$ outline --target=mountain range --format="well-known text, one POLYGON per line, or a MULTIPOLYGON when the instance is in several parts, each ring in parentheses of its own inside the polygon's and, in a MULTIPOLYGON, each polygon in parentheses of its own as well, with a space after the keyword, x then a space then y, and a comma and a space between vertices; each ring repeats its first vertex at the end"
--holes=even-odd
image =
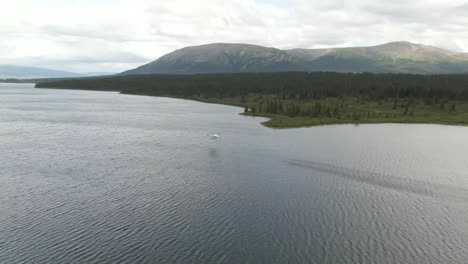
POLYGON ((65 71, 61 71, 43 68, 34 67, 30 67, 11 65, 0 65, 0 79, 25 79, 48 78, 65 78, 69 77, 73 78, 80 77, 97 76, 106 75, 110 75, 113 73, 97 72, 81 73, 77 73, 65 71))
POLYGON ((247 44, 239 44, 219 43, 188 47, 177 50, 143 66, 121 73, 125 74, 187 74, 210 73, 257 72, 282 72, 293 71, 316 72, 326 71, 339 72, 405 73, 428 74, 468 73, 468 54, 454 52, 431 46, 401 41, 368 47, 333 48, 323 49, 296 49, 284 50, 247 44))

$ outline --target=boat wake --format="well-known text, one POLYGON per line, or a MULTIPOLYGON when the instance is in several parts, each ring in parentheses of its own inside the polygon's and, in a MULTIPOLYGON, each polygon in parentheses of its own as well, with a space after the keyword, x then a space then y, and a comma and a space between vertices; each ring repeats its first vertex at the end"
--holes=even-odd
POLYGON ((403 192, 437 198, 437 197, 454 199, 465 202, 468 202, 468 190, 463 188, 449 185, 434 183, 401 177, 388 174, 350 168, 332 164, 314 161, 296 160, 291 160, 286 162, 290 165, 303 168, 310 169, 321 172, 372 185, 403 192))

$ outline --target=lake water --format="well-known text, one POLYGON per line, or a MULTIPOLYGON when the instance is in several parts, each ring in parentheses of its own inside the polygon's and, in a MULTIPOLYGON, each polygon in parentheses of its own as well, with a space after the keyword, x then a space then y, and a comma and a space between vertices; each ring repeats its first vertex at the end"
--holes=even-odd
POLYGON ((268 129, 259 124, 265 119, 239 116, 240 108, 173 99, 124 95, 108 92, 33 89, 31 84, 0 84, 0 263, 422 263, 468 263, 468 127, 429 125, 347 125, 281 130, 268 129), (208 134, 220 132, 220 140, 211 140, 208 134))

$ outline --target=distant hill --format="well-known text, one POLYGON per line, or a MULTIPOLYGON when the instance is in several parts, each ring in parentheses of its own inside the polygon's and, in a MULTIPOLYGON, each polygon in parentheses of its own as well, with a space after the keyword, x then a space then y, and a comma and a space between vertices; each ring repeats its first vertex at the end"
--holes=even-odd
POLYGON ((52 78, 75 77, 82 77, 82 75, 75 73, 71 72, 54 70, 41 68, 10 65, 0 65, 0 78, 14 78, 21 79, 44 78, 52 78))
POLYGON ((127 71, 121 74, 185 74, 208 73, 259 72, 276 72, 295 71, 318 72, 322 71, 343 72, 405 73, 426 74, 461 73, 468 73, 468 55, 463 53, 457 53, 426 45, 407 42, 392 42, 386 44, 369 47, 361 47, 318 49, 301 49, 283 50, 247 44, 232 44, 220 43, 189 47, 184 48, 165 55, 150 63, 132 70, 127 71))
POLYGON ((61 71, 42 68, 32 67, 28 67, 12 65, 0 65, 0 79, 26 79, 49 78, 65 78, 70 77, 72 78, 76 77, 97 76, 107 75, 111 75, 114 73, 110 73, 92 72, 83 74, 65 71, 61 71))

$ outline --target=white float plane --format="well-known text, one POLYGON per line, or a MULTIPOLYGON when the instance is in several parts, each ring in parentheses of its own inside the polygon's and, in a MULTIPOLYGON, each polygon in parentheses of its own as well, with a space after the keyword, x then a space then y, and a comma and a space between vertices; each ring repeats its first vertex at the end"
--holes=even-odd
POLYGON ((220 135, 219 133, 214 133, 209 135, 211 139, 217 139, 221 136, 220 135))

